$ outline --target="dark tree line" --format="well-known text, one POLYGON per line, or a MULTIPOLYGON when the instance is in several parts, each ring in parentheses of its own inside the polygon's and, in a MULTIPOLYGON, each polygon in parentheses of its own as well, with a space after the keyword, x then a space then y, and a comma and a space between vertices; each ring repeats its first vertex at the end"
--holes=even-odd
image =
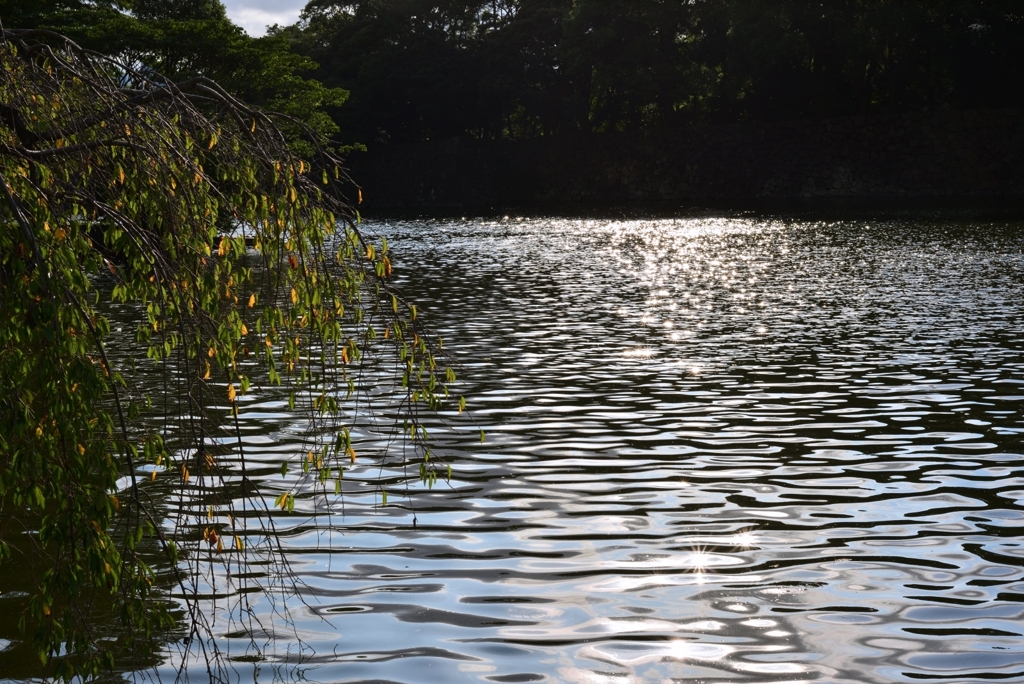
POLYGON ((1019 0, 433 0, 311 0, 299 25, 275 30, 320 65, 315 75, 326 84, 350 90, 351 102, 332 113, 346 135, 365 142, 411 141, 459 135, 489 138, 522 137, 580 131, 636 130, 704 123, 940 109, 1019 106, 1024 96, 1024 6, 1019 0))
POLYGON ((515 138, 585 131, 641 130, 709 123, 910 111, 1020 106, 1024 100, 1024 1, 1007 0, 310 0, 297 26, 273 27, 267 38, 251 38, 229 21, 219 0, 0 0, 0 17, 7 28, 53 28, 96 50, 133 58, 159 72, 181 78, 200 73, 213 78, 247 102, 290 113, 327 134, 340 133, 344 141, 371 144, 452 137, 515 138))

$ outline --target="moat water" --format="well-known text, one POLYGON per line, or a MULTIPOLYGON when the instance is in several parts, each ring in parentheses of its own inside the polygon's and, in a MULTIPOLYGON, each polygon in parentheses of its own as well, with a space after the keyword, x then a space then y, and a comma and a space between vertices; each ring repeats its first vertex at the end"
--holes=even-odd
MULTIPOLYGON (((224 618, 212 626, 223 647, 241 656, 234 664, 238 681, 634 684, 638 682, 921 682, 1024 681, 1024 225, 1010 222, 915 217, 835 221, 703 216, 641 219, 505 218, 376 221, 365 229, 388 238, 400 286, 459 361, 472 419, 488 434, 482 445, 475 425, 463 421, 438 436, 437 451, 453 464, 453 480, 429 490, 416 483, 382 507, 376 480, 393 476, 368 461, 347 474, 344 504, 305 501, 276 519, 278 535, 305 601, 274 602, 254 595, 251 608, 275 639, 258 663, 244 656, 251 635, 224 618)), ((300 431, 280 405, 253 397, 239 416, 255 473, 266 462, 262 485, 269 501, 288 485, 276 466, 299 445, 300 431)), ((173 657, 158 671, 165 682, 174 680, 173 657)))

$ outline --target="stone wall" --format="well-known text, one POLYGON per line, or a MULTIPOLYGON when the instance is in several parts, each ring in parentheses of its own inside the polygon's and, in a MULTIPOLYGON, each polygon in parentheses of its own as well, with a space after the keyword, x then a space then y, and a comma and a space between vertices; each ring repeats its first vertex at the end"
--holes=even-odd
POLYGON ((978 197, 1024 197, 1024 114, 1017 110, 991 110, 738 124, 658 131, 646 134, 593 134, 511 141, 444 140, 413 145, 393 145, 350 158, 352 177, 362 185, 368 206, 385 208, 440 207, 629 202, 821 198, 978 197))

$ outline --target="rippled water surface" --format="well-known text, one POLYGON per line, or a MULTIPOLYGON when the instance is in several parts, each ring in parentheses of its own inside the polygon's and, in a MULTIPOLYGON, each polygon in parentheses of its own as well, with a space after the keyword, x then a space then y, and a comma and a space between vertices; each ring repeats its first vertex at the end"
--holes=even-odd
MULTIPOLYGON (((377 222, 368 228, 388 237, 401 286, 461 362, 473 418, 489 435, 482 445, 471 422, 456 422, 437 447, 454 465, 452 485, 393 494, 386 508, 368 482, 381 472, 369 463, 354 473, 343 502, 306 502, 278 520, 284 544, 308 602, 278 606, 295 624, 259 668, 260 679, 336 682, 759 682, 1024 681, 1024 459, 1022 451, 1024 384, 1024 225, 906 219, 833 223, 736 218, 597 220, 507 218, 377 222)), ((297 434, 273 408, 255 402, 241 415, 251 452, 273 472, 297 434)), ((268 493, 288 485, 267 475, 268 493)))
POLYGON ((1024 679, 1024 461, 1021 444, 1024 385, 1024 232, 1016 225, 907 221, 819 223, 757 219, 587 220, 512 219, 391 222, 369 226, 390 240, 405 289, 463 364, 474 417, 489 437, 481 446, 470 426, 441 445, 456 467, 453 484, 378 508, 374 492, 348 495, 344 516, 332 518, 333 539, 298 529, 287 540, 311 604, 290 608, 309 653, 301 675, 313 681, 626 683, 680 680, 752 682, 1024 679))

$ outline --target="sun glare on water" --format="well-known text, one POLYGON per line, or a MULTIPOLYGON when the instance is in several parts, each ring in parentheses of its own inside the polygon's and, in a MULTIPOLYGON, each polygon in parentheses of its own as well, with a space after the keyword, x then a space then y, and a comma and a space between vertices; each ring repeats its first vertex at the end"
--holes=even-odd
POLYGON ((649 359, 653 357, 654 353, 652 348, 647 346, 642 346, 629 349, 623 351, 623 356, 627 358, 645 359, 649 359))

